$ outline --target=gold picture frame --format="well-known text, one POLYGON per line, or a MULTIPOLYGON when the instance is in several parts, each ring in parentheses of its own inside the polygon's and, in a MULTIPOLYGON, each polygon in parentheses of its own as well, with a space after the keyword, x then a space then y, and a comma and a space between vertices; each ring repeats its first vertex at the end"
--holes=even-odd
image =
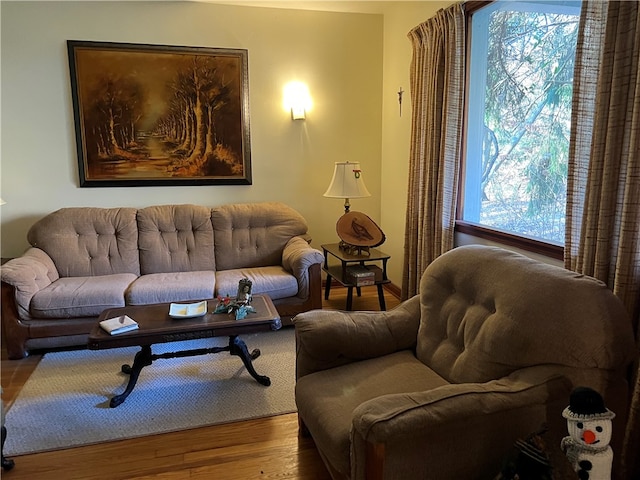
POLYGON ((75 125, 80 187, 155 186, 184 185, 252 185, 249 116, 248 81, 248 51, 243 49, 172 46, 68 40, 67 44, 75 125))

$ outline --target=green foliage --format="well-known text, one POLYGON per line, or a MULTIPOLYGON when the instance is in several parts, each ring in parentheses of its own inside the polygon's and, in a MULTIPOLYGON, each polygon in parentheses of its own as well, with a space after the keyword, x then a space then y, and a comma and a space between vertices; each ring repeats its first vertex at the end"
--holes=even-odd
POLYGON ((488 59, 485 98, 485 135, 482 178, 483 208, 484 223, 503 228, 516 224, 519 232, 563 242, 568 149, 570 133, 573 71, 579 17, 572 15, 500 10, 492 13, 489 22, 488 59))

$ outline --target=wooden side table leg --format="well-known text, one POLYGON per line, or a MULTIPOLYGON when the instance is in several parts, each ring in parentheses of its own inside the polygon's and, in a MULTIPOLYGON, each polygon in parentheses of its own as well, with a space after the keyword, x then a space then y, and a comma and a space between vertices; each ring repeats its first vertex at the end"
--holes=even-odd
POLYGON ((361 287, 356 287, 357 296, 360 297, 361 297, 361 287))
POLYGON ((351 286, 348 287, 347 297, 346 310, 351 311, 352 309, 353 291, 353 287, 351 286))
POLYGON ((383 289, 383 285, 378 283, 377 287, 378 291, 378 295, 380 307, 381 310, 384 311, 386 310, 386 306, 383 289))
POLYGON ((327 275, 325 285, 325 300, 328 300, 329 298, 330 291, 332 280, 332 276, 328 274, 327 275))

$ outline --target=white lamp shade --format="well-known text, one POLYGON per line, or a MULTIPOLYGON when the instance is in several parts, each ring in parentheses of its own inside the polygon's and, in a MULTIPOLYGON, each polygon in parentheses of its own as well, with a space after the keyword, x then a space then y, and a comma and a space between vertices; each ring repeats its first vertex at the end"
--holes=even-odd
POLYGON ((327 190, 324 194, 324 197, 349 199, 350 198, 358 198, 371 196, 365 185, 363 180, 359 162, 336 162, 332 180, 327 190))

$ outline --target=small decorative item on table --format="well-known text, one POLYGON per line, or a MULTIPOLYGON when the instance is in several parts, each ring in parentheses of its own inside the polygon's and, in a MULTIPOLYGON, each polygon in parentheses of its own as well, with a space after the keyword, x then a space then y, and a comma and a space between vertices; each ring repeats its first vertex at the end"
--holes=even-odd
POLYGON ((252 296, 251 292, 252 288, 252 281, 247 278, 242 278, 239 282, 236 299, 237 302, 240 303, 250 304, 251 302, 252 296))
POLYGON ((246 278, 240 279, 236 298, 233 298, 228 295, 224 296, 218 295, 218 303, 213 313, 223 313, 234 314, 236 320, 240 320, 246 317, 250 313, 254 313, 257 311, 250 305, 252 296, 251 297, 252 282, 246 278))
POLYGON ((367 286, 375 284, 375 273, 366 266, 362 265, 351 265, 346 267, 346 280, 351 283, 357 287, 367 286))

